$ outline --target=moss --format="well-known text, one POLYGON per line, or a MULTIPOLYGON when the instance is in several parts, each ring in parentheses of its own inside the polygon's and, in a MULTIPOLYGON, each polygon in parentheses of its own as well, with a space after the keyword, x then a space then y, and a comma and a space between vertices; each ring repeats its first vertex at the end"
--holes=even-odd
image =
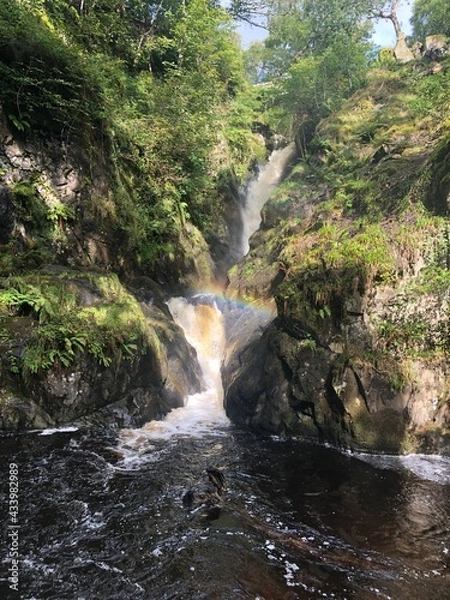
POLYGON ((12 187, 13 196, 13 201, 16 217, 22 222, 32 227, 37 235, 45 236, 49 235, 47 231, 49 226, 48 209, 42 197, 37 192, 36 188, 37 178, 21 180, 12 187))
POLYGON ((281 255, 281 259, 289 273, 277 292, 277 304, 282 311, 315 320, 332 315, 336 318, 342 319, 345 315, 345 303, 356 293, 363 294, 369 282, 391 282, 395 276, 395 264, 389 238, 380 226, 374 225, 344 228, 338 224, 325 224, 310 234, 310 239, 296 239, 286 245, 281 255))
POLYGON ((398 413, 390 409, 384 409, 372 415, 362 409, 352 420, 352 428, 355 444, 358 448, 369 449, 372 451, 393 452, 398 453, 404 446, 406 435, 406 424, 404 418, 398 413))
POLYGON ((11 277, 1 281, 0 296, 0 312, 6 334, 0 342, 9 359, 9 368, 14 371, 23 369, 25 373, 34 374, 58 365, 66 368, 75 361, 80 353, 86 352, 95 357, 100 364, 108 366, 114 361, 133 358, 136 354, 144 351, 151 337, 145 318, 137 301, 123 287, 116 276, 68 271, 62 271, 57 274, 32 274, 21 277, 11 277), (19 341, 16 327, 25 324, 26 334, 19 341), (19 354, 7 351, 14 346, 21 347, 19 354))

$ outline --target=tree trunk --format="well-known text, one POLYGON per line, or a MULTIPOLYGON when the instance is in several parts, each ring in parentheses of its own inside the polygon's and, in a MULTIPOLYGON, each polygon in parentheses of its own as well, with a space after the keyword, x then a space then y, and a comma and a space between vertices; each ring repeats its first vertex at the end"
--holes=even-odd
POLYGON ((394 57, 400 62, 408 62, 414 59, 414 55, 410 48, 408 47, 405 39, 405 35, 402 29, 397 15, 398 7, 400 3, 400 0, 394 0, 391 5, 389 13, 381 11, 375 15, 381 18, 390 20, 394 28, 396 36, 396 44, 394 50, 394 57))

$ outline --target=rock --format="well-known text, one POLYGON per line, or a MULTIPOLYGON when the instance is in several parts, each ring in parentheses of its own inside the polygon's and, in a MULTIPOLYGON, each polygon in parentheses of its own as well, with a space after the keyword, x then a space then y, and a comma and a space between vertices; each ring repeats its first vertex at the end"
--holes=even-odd
POLYGON ((411 48, 415 58, 419 58, 421 56, 423 49, 423 44, 419 41, 415 41, 411 48))
POLYGON ((429 59, 434 60, 438 60, 448 54, 449 46, 446 37, 443 35, 432 35, 426 37, 425 42, 424 51, 424 55, 429 59))
POLYGON ((202 388, 202 372, 197 360, 196 352, 187 342, 181 328, 174 323, 170 314, 166 314, 156 306, 143 305, 142 308, 145 315, 152 323, 161 345, 163 356, 160 360, 163 384, 161 392, 162 399, 169 409, 183 406, 189 394, 198 393, 202 388))
POLYGON ((255 330, 253 336, 243 329, 234 331, 231 348, 227 352, 222 372, 227 416, 234 422, 251 429, 279 434, 298 435, 339 446, 367 451, 398 453, 414 451, 426 448, 428 452, 450 451, 450 405, 447 394, 450 371, 445 360, 428 365, 426 361, 419 358, 407 363, 414 379, 409 380, 402 369, 401 359, 387 356, 384 361, 363 359, 367 352, 374 352, 377 335, 372 325, 379 319, 387 320, 386 311, 392 311, 390 319, 408 319, 412 311, 419 322, 434 314, 433 322, 428 318, 430 338, 440 339, 442 318, 447 308, 445 304, 433 307, 430 299, 422 295, 421 302, 409 296, 403 297, 398 289, 388 287, 381 293, 362 296, 358 292, 345 303, 352 315, 340 334, 323 324, 319 331, 301 322, 293 322, 286 316, 277 318, 260 334, 255 330), (349 356, 349 341, 352 346, 352 357, 349 356))
POLYGON ((413 51, 408 47, 404 38, 402 36, 397 42, 393 52, 396 60, 400 62, 405 63, 412 61, 415 57, 413 51))
POLYGON ((190 510, 195 511, 201 509, 205 511, 205 515, 208 520, 214 520, 219 518, 223 502, 223 497, 227 490, 226 480, 222 470, 216 467, 208 467, 205 472, 208 482, 200 482, 190 488, 183 494, 182 501, 184 507, 190 510))
MULTIPOLYGON (((0 428, 11 430, 46 427, 71 423, 119 426, 141 426, 150 420, 163 418, 171 409, 183 406, 188 395, 201 391, 202 378, 195 351, 187 344, 183 332, 173 321, 170 315, 151 303, 134 304, 117 280, 111 280, 109 285, 114 287, 118 298, 115 317, 130 319, 130 307, 141 314, 135 316, 147 322, 146 337, 136 339, 133 350, 127 355, 119 348, 109 357, 110 363, 100 360, 88 350, 76 352, 68 365, 56 359, 51 366, 37 369, 33 372, 15 371, 28 347, 34 340, 35 331, 39 326, 32 315, 17 315, 5 322, 5 338, 0 340, 0 362, 2 389, 0 393, 0 428), (128 308, 121 313, 123 301, 128 308)), ((74 294, 81 308, 88 306, 96 309, 112 304, 106 275, 101 279, 106 285, 106 299, 97 284, 94 274, 47 268, 39 274, 51 289, 64 285, 66 295, 69 291, 74 294)), ((61 340, 61 344, 68 344, 68 340, 61 340)))
POLYGON ((0 244, 7 244, 13 231, 15 220, 12 199, 10 191, 7 187, 0 185, 0 244))
POLYGON ((0 430, 7 431, 18 431, 28 429, 43 429, 55 425, 55 422, 49 414, 36 402, 32 400, 12 395, 5 390, 0 390, 0 430))
MULTIPOLYGON (((222 371, 222 377, 224 388, 224 403, 227 414, 232 421, 256 430, 278 433, 293 432, 307 436, 316 436, 319 432, 309 418, 305 419, 299 418, 298 413, 307 412, 307 407, 301 403, 309 401, 309 390, 301 388, 298 376, 291 372, 299 358, 295 340, 293 345, 286 334, 279 339, 277 325, 274 321, 262 334, 256 330, 250 336, 248 331, 242 330, 243 336, 233 342, 232 353, 228 350, 222 371)), ((235 330, 235 339, 240 335, 235 330)))

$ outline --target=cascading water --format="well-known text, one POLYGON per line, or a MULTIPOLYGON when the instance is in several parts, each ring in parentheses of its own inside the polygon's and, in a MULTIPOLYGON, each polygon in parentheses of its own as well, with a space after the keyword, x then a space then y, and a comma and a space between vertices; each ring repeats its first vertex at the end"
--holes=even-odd
MULTIPOLYGON (((211 426, 225 424, 227 420, 223 408, 223 393, 220 370, 225 348, 224 317, 211 298, 202 301, 190 302, 183 298, 172 298, 167 304, 175 321, 184 331, 187 341, 195 348, 205 381, 205 391, 188 397, 185 406, 171 411, 163 421, 153 421, 139 430, 127 430, 123 435, 128 439, 126 447, 133 446, 132 438, 142 447, 144 437, 169 437, 174 434, 197 434, 211 428, 211 426)), ((280 180, 288 164, 295 152, 295 143, 273 152, 267 164, 260 169, 258 176, 248 184, 244 201, 241 207, 241 229, 240 238, 237 243, 240 248, 233 254, 237 260, 249 251, 249 239, 258 228, 261 221, 261 210, 280 180)))
MULTIPOLYGON (((174 409, 161 421, 152 421, 140 429, 131 429, 122 431, 123 447, 126 451, 132 449, 141 452, 145 449, 145 445, 155 438, 167 439, 174 435, 199 435, 228 423, 223 406, 223 391, 220 370, 225 348, 224 316, 211 298, 208 304, 190 301, 181 297, 171 298, 167 304, 175 322, 183 329, 186 339, 196 351, 198 361, 202 371, 204 382, 204 390, 186 397, 185 407, 174 409)), ((133 462, 133 452, 129 458, 133 462)))
POLYGON ((273 151, 267 164, 259 171, 258 176, 250 181, 246 190, 244 203, 241 207, 242 229, 240 244, 240 258, 246 255, 249 250, 249 240, 251 236, 258 228, 261 222, 261 211, 264 205, 279 182, 285 170, 287 165, 295 153, 295 144, 292 143, 281 149, 273 151))

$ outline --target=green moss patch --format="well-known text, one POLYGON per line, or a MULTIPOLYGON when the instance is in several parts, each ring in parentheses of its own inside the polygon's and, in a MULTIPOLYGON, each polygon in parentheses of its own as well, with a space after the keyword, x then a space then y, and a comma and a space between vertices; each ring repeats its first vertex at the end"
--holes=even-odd
POLYGON ((56 366, 69 367, 81 353, 90 353, 102 366, 109 366, 115 360, 130 359, 145 350, 146 344, 151 343, 151 336, 144 316, 138 302, 121 284, 116 276, 70 271, 63 271, 53 274, 42 273, 0 280, 0 320, 2 327, 0 342, 4 364, 13 372, 22 371, 26 374, 35 374, 56 366))

